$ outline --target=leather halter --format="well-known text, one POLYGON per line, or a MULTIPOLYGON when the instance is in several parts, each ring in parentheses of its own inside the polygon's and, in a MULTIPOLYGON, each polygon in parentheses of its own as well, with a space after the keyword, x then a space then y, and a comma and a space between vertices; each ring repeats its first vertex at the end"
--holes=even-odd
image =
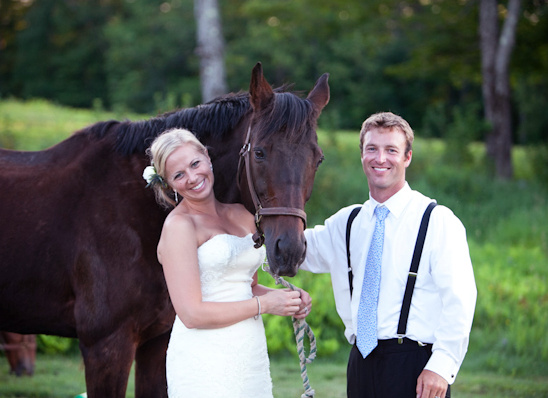
POLYGON ((255 247, 258 248, 264 244, 264 233, 259 225, 263 216, 293 216, 300 217, 304 224, 304 228, 306 228, 307 222, 307 217, 305 212, 301 209, 288 207, 273 207, 263 208, 257 195, 251 175, 249 155, 251 148, 250 138, 251 134, 251 126, 249 126, 244 144, 240 151, 240 156, 237 177, 237 183, 240 185, 241 172, 244 165, 246 169, 246 177, 248 184, 250 194, 256 210, 255 217, 255 222, 257 230, 253 235, 253 239, 255 243, 255 247))

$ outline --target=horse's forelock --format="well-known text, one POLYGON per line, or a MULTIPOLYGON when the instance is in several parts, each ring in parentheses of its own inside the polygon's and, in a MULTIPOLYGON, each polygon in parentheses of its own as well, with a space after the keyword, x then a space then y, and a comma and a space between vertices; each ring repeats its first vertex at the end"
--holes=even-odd
POLYGON ((306 138, 306 133, 310 130, 310 126, 314 126, 313 110, 310 102, 303 99, 294 93, 286 92, 275 94, 275 100, 272 107, 265 109, 257 119, 258 121, 255 129, 258 133, 258 139, 266 139, 274 134, 279 134, 282 130, 287 135, 284 138, 291 142, 299 142, 306 138))

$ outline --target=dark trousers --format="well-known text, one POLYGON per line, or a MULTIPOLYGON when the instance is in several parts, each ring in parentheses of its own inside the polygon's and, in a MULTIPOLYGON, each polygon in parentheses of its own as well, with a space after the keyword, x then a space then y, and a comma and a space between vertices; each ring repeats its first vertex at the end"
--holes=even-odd
MULTIPOLYGON (((347 371, 347 398, 416 398, 417 379, 431 356, 431 345, 419 346, 417 342, 405 338, 402 345, 396 339, 379 341, 378 346, 364 359, 355 344, 350 353, 347 371)), ((450 398, 450 389, 448 388, 446 397, 450 398)))

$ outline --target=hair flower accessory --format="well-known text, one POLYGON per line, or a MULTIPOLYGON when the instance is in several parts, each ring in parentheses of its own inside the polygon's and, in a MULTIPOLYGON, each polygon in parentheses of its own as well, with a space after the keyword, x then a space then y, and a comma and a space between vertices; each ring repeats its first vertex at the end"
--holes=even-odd
POLYGON ((150 165, 145 168, 142 175, 147 184, 146 188, 156 184, 159 184, 166 189, 167 185, 164 180, 160 175, 158 175, 156 170, 154 166, 150 165))

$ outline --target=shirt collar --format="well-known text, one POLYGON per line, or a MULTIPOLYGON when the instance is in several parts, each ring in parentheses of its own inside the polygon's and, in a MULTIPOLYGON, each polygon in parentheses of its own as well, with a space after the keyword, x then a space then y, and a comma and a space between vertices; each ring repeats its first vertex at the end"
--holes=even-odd
POLYGON ((365 207, 369 220, 373 217, 375 209, 377 205, 382 205, 386 206, 392 215, 398 218, 403 211, 406 206, 411 198, 412 191, 409 185, 406 181, 404 186, 395 194, 383 203, 380 203, 370 196, 369 200, 365 203, 365 207))

